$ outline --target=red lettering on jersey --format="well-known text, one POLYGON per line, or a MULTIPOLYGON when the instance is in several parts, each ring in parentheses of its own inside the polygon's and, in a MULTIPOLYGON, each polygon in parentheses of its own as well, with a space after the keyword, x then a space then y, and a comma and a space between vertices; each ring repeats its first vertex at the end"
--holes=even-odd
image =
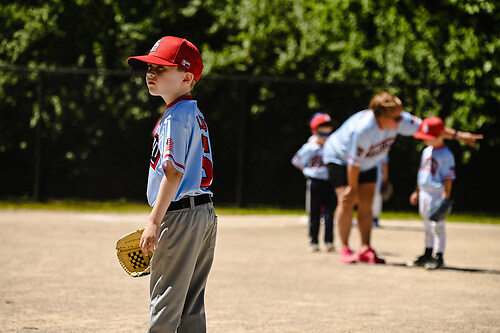
POLYGON ((422 161, 420 169, 424 170, 430 173, 434 176, 436 176, 439 166, 438 161, 432 157, 428 157, 423 160, 422 161))
POLYGON ((208 138, 206 136, 202 135, 202 142, 204 150, 204 153, 209 153, 210 151, 208 140, 208 138))
POLYGON ((357 148, 356 146, 356 157, 358 157, 362 156, 362 155, 364 151, 364 149, 358 146, 357 148))
POLYGON ((205 176, 202 176, 202 179, 200 185, 202 187, 206 187, 210 186, 213 180, 213 167, 211 162, 208 158, 204 157, 203 158, 203 162, 202 166, 205 171, 205 176))
MULTIPOLYGON (((200 187, 206 187, 210 186, 213 180, 213 167, 212 163, 208 158, 204 157, 203 158, 202 167, 205 172, 205 176, 202 175, 202 179, 200 185, 200 187)), ((210 153, 210 149, 208 139, 206 136, 202 135, 202 141, 204 153, 210 153)))
POLYGON ((201 130, 204 130, 206 132, 208 131, 208 127, 204 118, 200 116, 197 116, 196 118, 198 122, 198 124, 201 130))
POLYGON ((388 152, 395 141, 396 137, 390 137, 388 138, 387 138, 381 142, 375 144, 370 147, 368 153, 367 151, 366 157, 370 158, 371 157, 388 152))

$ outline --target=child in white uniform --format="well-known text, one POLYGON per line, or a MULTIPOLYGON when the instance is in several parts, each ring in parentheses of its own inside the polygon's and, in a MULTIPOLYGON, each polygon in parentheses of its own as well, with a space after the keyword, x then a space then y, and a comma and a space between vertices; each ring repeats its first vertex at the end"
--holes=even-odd
POLYGON ((423 266, 427 269, 436 269, 442 267, 444 263, 443 255, 445 250, 446 242, 446 236, 445 221, 432 221, 429 217, 429 213, 432 207, 440 204, 443 199, 450 199, 453 181, 455 178, 455 162, 453 154, 450 150, 444 143, 444 125, 442 120, 437 117, 431 117, 423 120, 421 128, 413 137, 424 140, 427 147, 423 150, 417 180, 417 187, 410 197, 410 203, 415 206, 418 202, 419 208, 419 212, 424 221, 425 237, 425 253, 416 260, 408 265, 413 266, 423 266))
POLYGON ((332 182, 329 179, 328 171, 326 165, 322 162, 323 145, 326 140, 333 130, 332 118, 327 113, 317 113, 311 118, 310 125, 312 135, 308 141, 297 151, 292 160, 292 164, 297 168, 302 171, 307 180, 306 199, 306 209, 309 216, 309 238, 312 251, 315 252, 319 251, 318 239, 321 215, 324 215, 324 241, 328 252, 334 252, 334 232, 333 223, 336 204, 336 198, 332 182))

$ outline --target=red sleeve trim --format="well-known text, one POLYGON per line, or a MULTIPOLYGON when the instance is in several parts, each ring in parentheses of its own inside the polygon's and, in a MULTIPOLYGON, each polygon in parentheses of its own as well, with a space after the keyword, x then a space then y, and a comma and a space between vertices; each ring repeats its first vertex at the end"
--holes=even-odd
MULTIPOLYGON (((177 166, 183 170, 186 169, 183 167, 185 166, 181 164, 176 162, 172 154, 166 154, 165 157, 166 160, 169 156, 170 157, 173 163, 177 166)), ((165 166, 163 166, 163 167, 165 171, 165 166)))

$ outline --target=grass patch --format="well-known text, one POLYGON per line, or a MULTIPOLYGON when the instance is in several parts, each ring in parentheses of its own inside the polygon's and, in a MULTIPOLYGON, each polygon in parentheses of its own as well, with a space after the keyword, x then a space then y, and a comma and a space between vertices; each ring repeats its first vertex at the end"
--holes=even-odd
POLYGON ((0 201, 0 209, 30 209, 53 210, 63 210, 86 211, 107 211, 130 212, 150 211, 151 209, 148 204, 143 203, 131 202, 123 199, 112 201, 91 201, 66 199, 64 200, 51 200, 42 202, 24 201, 0 201))
MULTIPOLYGON (((464 213, 460 212, 454 213, 452 212, 446 219, 446 221, 451 222, 478 223, 500 224, 500 213, 486 213, 482 212, 478 213, 464 213)), ((421 216, 417 213, 409 212, 382 212, 380 219, 407 219, 422 220, 421 216)))
MULTIPOLYGON (((82 200, 66 199, 64 200, 49 200, 42 202, 37 202, 26 200, 20 200, 0 201, 0 209, 30 209, 53 210, 95 211, 142 212, 147 212, 151 211, 151 207, 146 203, 131 202, 123 199, 112 201, 90 201, 82 200)), ((307 213, 302 209, 283 209, 275 207, 257 207, 243 208, 221 205, 214 205, 218 214, 224 215, 303 215, 307 213)))
POLYGON ((216 213, 222 215, 306 215, 306 211, 303 209, 285 209, 274 207, 247 207, 243 208, 226 206, 215 205, 216 213))
MULTIPOLYGON (((27 200, 16 200, 0 201, 0 209, 31 209, 54 210, 93 211, 128 212, 150 212, 151 208, 147 203, 133 202, 122 199, 111 201, 91 201, 71 199, 63 200, 50 200, 42 202, 35 202, 27 200)), ((306 215, 305 209, 284 209, 276 207, 248 207, 242 208, 215 204, 217 214, 222 215, 306 215)), ((452 213, 446 220, 452 222, 481 223, 500 224, 500 213, 483 213, 485 212, 471 213, 452 213)), ((380 217, 381 220, 387 219, 389 220, 394 219, 421 220, 420 216, 417 212, 393 211, 383 211, 380 217)))

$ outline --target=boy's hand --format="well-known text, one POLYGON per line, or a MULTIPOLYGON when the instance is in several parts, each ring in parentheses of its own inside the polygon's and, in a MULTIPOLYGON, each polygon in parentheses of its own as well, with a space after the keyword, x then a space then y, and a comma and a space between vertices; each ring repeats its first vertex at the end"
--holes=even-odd
POLYGON ((119 238, 116 244, 117 256, 120 264, 125 271, 132 277, 141 277, 150 274, 151 270, 151 258, 142 254, 141 252, 140 245, 141 238, 145 228, 142 228, 127 234, 119 238))
POLYGON ((143 253, 148 257, 148 252, 154 253, 158 246, 158 240, 159 236, 160 226, 153 222, 149 222, 146 227, 142 235, 140 242, 140 247, 143 253))
POLYGON ((410 196, 410 199, 409 200, 411 205, 415 205, 414 206, 418 204, 418 195, 419 197, 418 191, 414 191, 410 196))

